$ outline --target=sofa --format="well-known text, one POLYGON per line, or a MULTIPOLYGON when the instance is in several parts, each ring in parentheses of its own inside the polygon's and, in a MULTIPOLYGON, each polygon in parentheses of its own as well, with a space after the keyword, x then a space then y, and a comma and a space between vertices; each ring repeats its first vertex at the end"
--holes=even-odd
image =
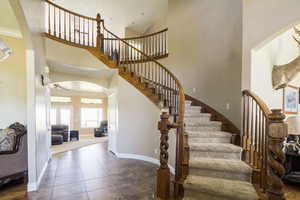
POLYGON ((69 138, 69 127, 66 125, 52 125, 51 128, 51 135, 53 136, 55 135, 59 135, 63 137, 63 142, 68 142, 69 138))
POLYGON ((0 130, 0 186, 9 182, 13 180, 24 178, 24 182, 28 181, 27 180, 27 173, 28 169, 27 158, 27 131, 25 126, 19 123, 14 123, 6 129, 0 130))
POLYGON ((101 123, 99 128, 95 128, 94 131, 94 136, 96 137, 100 137, 105 136, 106 132, 107 134, 108 128, 107 129, 108 125, 108 121, 107 120, 103 120, 101 123))

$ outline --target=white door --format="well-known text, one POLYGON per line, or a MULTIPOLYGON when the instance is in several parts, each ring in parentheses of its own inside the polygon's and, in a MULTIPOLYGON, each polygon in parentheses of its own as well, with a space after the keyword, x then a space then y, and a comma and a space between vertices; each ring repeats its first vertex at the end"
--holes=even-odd
POLYGON ((109 139, 108 146, 108 150, 114 153, 117 153, 117 141, 118 123, 118 112, 117 99, 117 95, 115 94, 113 94, 108 97, 108 133, 109 139))

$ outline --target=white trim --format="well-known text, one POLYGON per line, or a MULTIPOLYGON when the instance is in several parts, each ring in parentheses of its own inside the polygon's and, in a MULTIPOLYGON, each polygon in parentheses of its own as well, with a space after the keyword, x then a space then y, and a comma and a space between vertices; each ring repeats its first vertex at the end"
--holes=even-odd
POLYGON ((51 157, 49 157, 42 170, 38 178, 37 182, 31 183, 30 182, 27 186, 27 190, 28 192, 37 191, 39 188, 43 177, 45 173, 48 166, 48 165, 50 158, 51 157))
MULTIPOLYGON (((134 159, 135 159, 144 161, 152 163, 156 165, 160 165, 160 164, 159 160, 158 160, 154 158, 142 155, 134 154, 117 153, 114 154, 119 158, 134 159)), ((170 169, 170 172, 173 174, 175 174, 175 170, 172 166, 168 165, 170 169)))
POLYGON ((11 37, 19 38, 23 38, 23 37, 20 31, 16 30, 8 29, 9 28, 0 27, 0 35, 3 35, 11 37))

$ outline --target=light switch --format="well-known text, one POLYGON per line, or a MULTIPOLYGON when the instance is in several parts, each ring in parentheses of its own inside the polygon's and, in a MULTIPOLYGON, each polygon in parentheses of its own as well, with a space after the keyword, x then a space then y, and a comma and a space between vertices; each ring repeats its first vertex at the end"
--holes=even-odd
POLYGON ((226 105, 226 109, 229 110, 230 110, 230 103, 227 103, 226 105))

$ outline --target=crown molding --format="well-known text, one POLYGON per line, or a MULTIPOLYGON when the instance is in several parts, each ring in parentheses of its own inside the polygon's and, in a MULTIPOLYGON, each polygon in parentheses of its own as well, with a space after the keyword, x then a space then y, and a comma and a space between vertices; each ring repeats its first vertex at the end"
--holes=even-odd
POLYGON ((23 38, 23 37, 20 31, 7 28, 1 27, 0 28, 0 35, 1 35, 17 38, 23 38))

